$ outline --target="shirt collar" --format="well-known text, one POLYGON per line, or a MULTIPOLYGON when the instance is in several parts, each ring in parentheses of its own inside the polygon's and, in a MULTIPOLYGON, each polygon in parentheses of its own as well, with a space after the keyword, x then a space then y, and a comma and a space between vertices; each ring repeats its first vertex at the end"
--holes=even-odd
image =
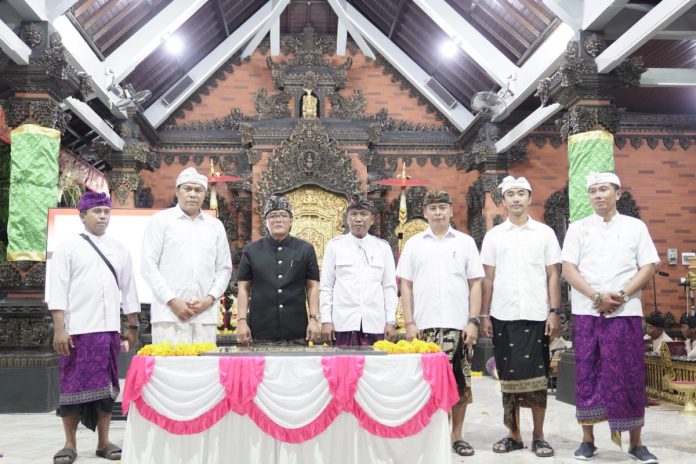
POLYGON ((603 224, 607 225, 616 224, 619 220, 619 219, 621 215, 617 210, 617 213, 611 218, 609 222, 605 222, 604 218, 601 216, 595 213, 594 212, 592 216, 594 221, 599 224, 603 224))
MULTIPOLYGON (((443 236, 443 238, 448 237, 453 237, 455 236, 454 229, 450 226, 449 226, 447 231, 443 236)), ((433 238, 437 239, 437 237, 429 226, 424 232, 425 237, 429 236, 433 238)))
POLYGON ((266 239, 271 245, 275 247, 282 246, 287 246, 291 240, 292 236, 288 234, 283 240, 279 241, 275 240, 271 235, 267 236, 266 239))
POLYGON ((106 234, 99 236, 93 234, 86 229, 84 229, 83 232, 86 235, 94 242, 100 242, 105 239, 104 238, 106 234))
POLYGON ((190 218, 183 210, 178 203, 175 207, 176 214, 177 218, 196 220, 204 220, 203 216, 204 212, 200 209, 198 215, 193 218, 190 218))
POLYGON ((350 238, 351 243, 355 244, 357 246, 363 246, 368 242, 367 240, 370 234, 366 234, 362 239, 355 237, 352 233, 348 232, 348 234, 350 238))
POLYGON ((532 230, 536 228, 538 223, 530 216, 528 216, 528 221, 524 224, 522 226, 518 226, 511 222, 509 218, 505 220, 502 224, 505 230, 518 229, 523 229, 528 228, 532 230))

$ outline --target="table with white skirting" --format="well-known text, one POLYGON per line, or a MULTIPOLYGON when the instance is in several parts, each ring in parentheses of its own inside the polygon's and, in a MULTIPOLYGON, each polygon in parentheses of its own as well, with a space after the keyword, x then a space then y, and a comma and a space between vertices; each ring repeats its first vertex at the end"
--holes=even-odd
POLYGON ((428 463, 450 462, 448 411, 458 398, 456 386, 447 357, 443 353, 378 356, 345 355, 309 356, 133 357, 123 394, 124 412, 128 413, 122 459, 125 464, 313 463, 428 463))

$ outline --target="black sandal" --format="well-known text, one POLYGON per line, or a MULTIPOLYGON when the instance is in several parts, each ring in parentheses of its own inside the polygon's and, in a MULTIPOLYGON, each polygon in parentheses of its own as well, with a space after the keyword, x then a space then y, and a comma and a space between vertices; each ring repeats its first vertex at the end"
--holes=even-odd
POLYGON ((500 454, 523 449, 524 445, 522 441, 518 441, 509 436, 500 440, 494 444, 492 449, 494 453, 498 453, 500 454), (499 449, 496 445, 503 445, 499 449))
POLYGON ((474 450, 472 446, 467 442, 463 440, 457 440, 452 443, 452 449, 457 455, 466 457, 474 455, 474 450))
POLYGON ((54 455, 53 460, 53 464, 72 464, 75 460, 77 456, 77 451, 67 447, 60 450, 54 455))
POLYGON ((537 439, 532 441, 532 450, 537 457, 551 457, 555 454, 554 450, 549 443, 542 439, 537 439))

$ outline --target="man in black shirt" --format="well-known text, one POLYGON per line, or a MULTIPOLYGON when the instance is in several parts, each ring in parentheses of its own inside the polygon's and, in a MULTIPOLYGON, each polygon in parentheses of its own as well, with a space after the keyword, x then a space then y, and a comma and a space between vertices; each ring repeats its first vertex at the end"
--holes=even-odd
POLYGON ((312 245, 305 241, 289 235, 293 220, 291 207, 287 199, 281 196, 272 196, 265 205, 264 216, 269 235, 246 246, 238 269, 238 322, 237 335, 239 342, 248 343, 253 337, 256 342, 272 341, 293 344, 305 344, 307 340, 312 340, 321 333, 319 318, 319 270, 315 251, 312 245), (306 308, 308 301, 310 317, 308 322, 306 308))

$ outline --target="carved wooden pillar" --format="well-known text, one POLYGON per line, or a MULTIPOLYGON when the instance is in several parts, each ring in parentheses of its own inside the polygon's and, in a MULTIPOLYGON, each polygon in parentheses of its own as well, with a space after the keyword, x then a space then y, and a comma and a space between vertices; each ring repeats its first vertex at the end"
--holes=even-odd
POLYGON ((568 110, 555 122, 563 140, 568 140, 570 217, 572 222, 592 213, 586 193, 585 175, 593 171, 614 171, 613 148, 613 137, 619 125, 621 113, 614 105, 614 97, 618 88, 624 86, 635 86, 639 84, 641 73, 646 71, 641 57, 634 57, 625 61, 610 73, 598 74, 595 59, 604 49, 604 42, 598 34, 583 31, 579 41, 570 41, 558 71, 553 75, 539 83, 537 94, 545 105, 551 102, 561 103, 568 110))
POLYGON ((128 119, 122 122, 118 130, 125 143, 122 152, 106 151, 105 156, 113 170, 106 174, 109 185, 111 201, 114 208, 132 208, 136 206, 136 192, 142 185, 142 179, 139 174, 140 168, 147 166, 150 158, 150 149, 149 144, 140 140, 140 129, 136 121, 136 117, 139 111, 136 105, 132 103, 126 108, 128 119))
POLYGON ((58 398, 58 356, 49 348, 53 330, 51 319, 42 302, 45 277, 45 240, 46 208, 58 204, 57 189, 60 139, 69 119, 58 104, 69 96, 82 96, 89 93, 89 78, 71 66, 60 36, 49 23, 39 23, 23 23, 18 34, 32 50, 28 65, 18 65, 6 60, 0 60, 0 74, 4 83, 10 87, 9 96, 3 103, 8 126, 13 128, 10 151, 12 166, 10 184, 9 251, 11 262, 0 265, 0 395, 0 412, 37 412, 55 409, 58 398), (23 211, 30 215, 24 218, 23 211))
POLYGON ((527 155, 526 143, 520 143, 501 153, 497 152, 495 144, 500 138, 500 130, 498 126, 490 121, 485 121, 479 129, 478 135, 474 142, 466 153, 463 160, 463 166, 467 171, 478 170, 481 174, 467 192, 468 222, 469 232, 480 247, 487 230, 504 221, 505 211, 502 205, 502 196, 497 186, 507 174, 509 167, 514 163, 524 160, 527 155))

